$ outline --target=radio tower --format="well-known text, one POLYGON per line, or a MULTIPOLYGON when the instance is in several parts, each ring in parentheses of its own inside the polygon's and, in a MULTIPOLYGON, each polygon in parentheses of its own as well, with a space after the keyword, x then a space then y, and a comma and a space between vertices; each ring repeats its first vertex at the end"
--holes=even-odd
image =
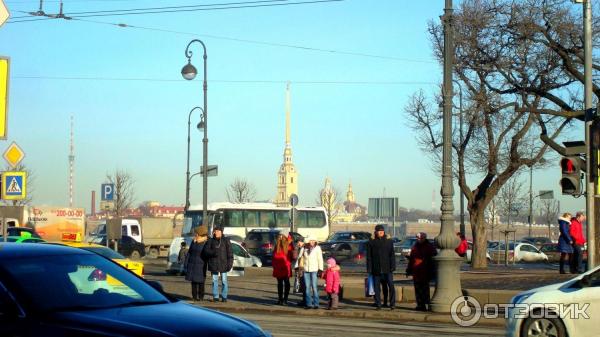
POLYGON ((69 205, 72 209, 73 205, 73 193, 74 173, 74 162, 75 158, 74 153, 74 131, 73 133, 74 125, 73 117, 71 114, 70 123, 70 154, 68 158, 69 158, 69 205))

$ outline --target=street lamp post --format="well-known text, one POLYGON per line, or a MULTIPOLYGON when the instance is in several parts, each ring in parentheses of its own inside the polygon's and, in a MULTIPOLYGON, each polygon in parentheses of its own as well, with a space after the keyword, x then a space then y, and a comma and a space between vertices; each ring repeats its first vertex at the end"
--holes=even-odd
MULTIPOLYGON (((459 91, 459 135, 461 147, 464 141, 463 130, 463 99, 462 88, 460 84, 457 80, 452 80, 458 85, 459 91)), ((464 194, 462 190, 459 185, 460 191, 460 233, 464 235, 466 230, 465 227, 465 223, 464 200, 464 194)))
POLYGON ((189 210, 190 202, 189 194, 190 192, 190 137, 191 115, 197 109, 202 111, 200 123, 198 125, 198 129, 200 129, 202 125, 201 126, 204 116, 203 109, 200 107, 194 107, 189 113, 188 117, 187 140, 187 159, 186 182, 186 192, 185 211, 189 210))
POLYGON ((193 54, 189 49, 192 43, 196 42, 201 44, 203 49, 203 99, 203 119, 204 123, 203 136, 203 166, 201 170, 203 177, 203 216, 202 225, 208 226, 207 211, 207 199, 208 165, 208 156, 207 152, 208 148, 207 127, 207 56, 205 44, 200 39, 195 39, 190 41, 186 48, 185 53, 189 63, 182 68, 181 75, 187 80, 193 80, 197 74, 197 70, 191 63, 191 58, 193 54))
POLYGON ((452 100, 453 94, 452 81, 452 74, 454 58, 453 27, 454 23, 453 17, 452 0, 445 0, 445 12, 442 18, 444 29, 444 65, 443 88, 443 131, 442 186, 441 191, 442 199, 441 212, 441 228, 440 233, 435 239, 436 243, 441 250, 435 258, 437 270, 437 279, 435 292, 431 302, 431 308, 433 312, 447 313, 451 311, 452 303, 462 295, 461 291, 459 270, 462 259, 457 256, 454 250, 459 243, 454 230, 453 182, 452 161, 452 100))

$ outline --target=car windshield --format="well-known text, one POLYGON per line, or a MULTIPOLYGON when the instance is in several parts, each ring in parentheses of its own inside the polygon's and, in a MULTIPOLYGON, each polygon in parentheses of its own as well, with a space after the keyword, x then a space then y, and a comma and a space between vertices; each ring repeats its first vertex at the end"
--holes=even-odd
POLYGON ((141 279, 115 263, 101 256, 94 254, 71 254, 47 256, 23 257, 17 257, 0 261, 0 273, 7 275, 6 280, 15 290, 16 295, 21 297, 37 311, 46 312, 77 310, 88 310, 162 303, 169 303, 168 299, 141 279))
POLYGON ((110 259, 124 259, 126 258, 122 255, 109 248, 105 247, 79 247, 82 249, 93 252, 100 255, 110 259))

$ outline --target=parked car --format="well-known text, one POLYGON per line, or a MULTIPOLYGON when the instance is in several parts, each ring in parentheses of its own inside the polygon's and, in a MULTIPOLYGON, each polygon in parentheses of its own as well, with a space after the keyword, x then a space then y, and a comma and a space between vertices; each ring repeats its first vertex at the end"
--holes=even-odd
MULTIPOLYGON (((271 265, 273 252, 277 235, 281 233, 281 231, 276 229, 253 229, 248 232, 242 244, 243 247, 251 254, 260 258, 263 265, 271 265)), ((293 239, 294 243, 298 242, 300 240, 304 240, 303 236, 295 232, 289 232, 293 239)))
MULTIPOLYGON (((139 259, 146 255, 145 248, 144 244, 143 244, 128 236, 124 235, 117 242, 117 246, 118 252, 124 256, 129 257, 133 259, 139 259)), ((106 247, 106 235, 97 236, 92 242, 106 247)))
POLYGON ((330 234, 325 242, 320 243, 324 256, 328 257, 333 256, 339 262, 350 259, 353 259, 355 255, 359 254, 362 248, 364 248, 371 237, 370 233, 357 231, 341 231, 330 234))
POLYGON ((512 306, 508 306, 506 329, 506 336, 513 337, 546 336, 565 337, 569 336, 586 337, 598 336, 598 330, 596 320, 600 315, 600 293, 598 289, 600 285, 600 266, 567 281, 525 291, 517 294, 511 301, 512 306), (561 305, 567 306, 571 309, 570 313, 579 312, 579 315, 567 314, 560 315, 555 309, 561 305), (581 315, 582 310, 589 316, 587 318, 581 315), (548 311, 544 309, 545 304, 548 311))
POLYGON ((544 237, 524 237, 520 240, 523 242, 526 242, 532 244, 538 248, 539 248, 544 244, 548 244, 552 243, 552 240, 550 238, 544 237))
POLYGON ((137 274, 138 276, 143 277, 144 273, 144 264, 141 262, 133 261, 125 257, 112 249, 105 246, 92 243, 78 242, 64 242, 61 244, 68 246, 81 249, 98 254, 106 258, 110 259, 137 274))
MULTIPOLYGON (((465 258, 467 262, 471 263, 472 252, 473 248, 473 244, 471 241, 467 241, 468 246, 465 258)), ((491 257, 489 252, 490 251, 486 249, 486 259, 489 261, 491 261, 491 257)))
MULTIPOLYGON (((558 244, 554 243, 546 243, 541 246, 540 250, 548 256, 548 262, 560 262, 560 253, 559 249, 558 244)), ((582 252, 582 257, 583 261, 587 261, 587 251, 584 246, 584 248, 582 252)))
MULTIPOLYGON (((407 238, 406 238, 398 244, 394 244, 394 249, 396 257, 397 256, 403 256, 408 259, 412 247, 416 242, 417 241, 416 237, 409 237, 407 238)), ((430 243, 436 246, 435 241, 432 239, 428 239, 430 243)))
MULTIPOLYGON (((508 257, 509 261, 520 262, 548 262, 548 256, 543 252, 542 252, 536 247, 531 244, 527 243, 520 242, 514 243, 509 243, 508 252, 509 256, 508 257)), ((489 253, 494 257, 494 261, 503 261, 505 252, 505 244, 501 243, 493 250, 489 253)))
MULTIPOLYGON (((26 233, 30 234, 31 237, 41 239, 41 237, 33 228, 25 227, 7 227, 7 233, 9 237, 13 236, 14 237, 22 236, 22 233, 26 233)), ((1 231, 0 235, 2 235, 1 231)))
MULTIPOLYGON (((46 242, 46 241, 40 238, 30 237, 32 236, 8 236, 7 238, 7 242, 24 243, 42 243, 46 242)), ((0 242, 4 242, 4 237, 0 235, 0 242)))
POLYGON ((328 249, 323 249, 323 255, 324 259, 331 257, 335 258, 338 263, 366 264, 366 260, 368 240, 359 240, 361 241, 346 242, 341 244, 337 247, 328 249))
MULTIPOLYGON (((248 252, 239 242, 231 240, 232 250, 234 257, 234 270, 227 275, 232 276, 238 276, 243 275, 244 268, 249 267, 261 267, 262 263, 259 258, 248 253, 248 252)), ((178 259, 179 252, 181 248, 181 243, 185 239, 182 237, 177 237, 172 240, 169 250, 169 256, 168 256, 166 272, 171 275, 179 273, 181 269, 178 259)), ((186 244, 190 247, 192 239, 186 239, 186 244)))
POLYGON ((540 251, 542 252, 548 256, 548 262, 559 262, 560 260, 560 253, 558 245, 554 243, 547 243, 542 245, 541 244, 540 251))
POLYGON ((157 281, 145 281, 112 261, 97 254, 62 245, 0 243, 0 305, 2 320, 0 327, 1 336, 180 336, 197 336, 199 331, 204 335, 229 337, 238 336, 271 336, 256 325, 248 321, 180 301, 166 294, 157 281))

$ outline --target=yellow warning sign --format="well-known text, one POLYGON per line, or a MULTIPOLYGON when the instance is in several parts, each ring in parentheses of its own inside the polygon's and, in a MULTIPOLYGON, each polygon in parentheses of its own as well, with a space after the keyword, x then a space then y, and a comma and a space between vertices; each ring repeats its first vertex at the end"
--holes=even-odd
POLYGON ((9 65, 10 63, 8 58, 0 56, 0 139, 6 139, 7 135, 7 125, 8 103, 9 74, 9 65))
POLYGON ((17 142, 12 142, 10 146, 7 148, 3 154, 3 157, 12 168, 16 168, 16 167, 23 159, 25 155, 21 148, 15 143, 17 142))

